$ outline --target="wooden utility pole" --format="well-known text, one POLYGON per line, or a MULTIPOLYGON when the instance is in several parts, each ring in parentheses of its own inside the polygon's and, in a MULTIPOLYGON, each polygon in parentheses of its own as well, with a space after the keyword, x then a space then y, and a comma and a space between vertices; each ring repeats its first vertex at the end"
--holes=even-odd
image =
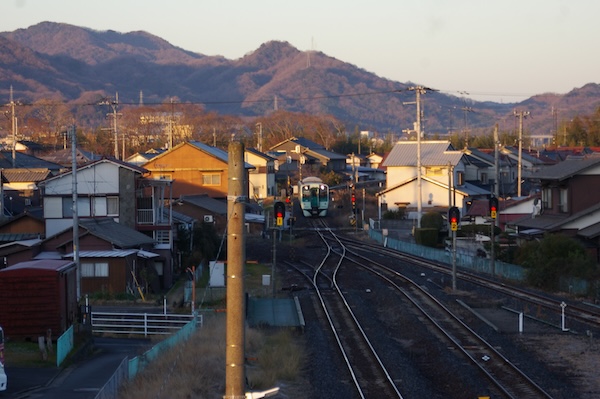
POLYGON ((242 143, 233 141, 229 144, 228 155, 228 188, 227 261, 227 275, 226 358, 226 371, 225 394, 224 399, 245 399, 245 370, 244 366, 245 356, 245 308, 244 267, 246 259, 245 252, 245 236, 244 232, 245 204, 247 200, 247 183, 245 179, 244 156, 244 147, 242 143))

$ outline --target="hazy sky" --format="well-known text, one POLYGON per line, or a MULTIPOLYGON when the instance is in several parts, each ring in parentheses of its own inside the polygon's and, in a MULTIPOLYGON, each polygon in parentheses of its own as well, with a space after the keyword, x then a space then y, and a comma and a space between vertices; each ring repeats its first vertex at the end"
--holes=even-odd
POLYGON ((229 59, 236 59, 272 40, 286 41, 300 50, 316 50, 394 81, 423 85, 454 95, 501 102, 515 102, 532 95, 550 92, 562 94, 591 82, 600 83, 600 56, 598 41, 600 37, 600 2, 596 0, 425 0, 373 0, 369 1, 335 0, 274 1, 270 0, 160 0, 0 0, 0 31, 12 31, 46 21, 67 23, 97 30, 114 30, 122 33, 142 30, 158 36, 183 49, 207 55, 222 55, 229 59))

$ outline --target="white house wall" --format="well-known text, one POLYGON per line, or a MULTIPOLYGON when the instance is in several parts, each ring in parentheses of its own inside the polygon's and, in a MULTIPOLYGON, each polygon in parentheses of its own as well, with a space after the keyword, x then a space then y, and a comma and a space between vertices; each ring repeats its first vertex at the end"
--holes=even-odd
POLYGON ((49 237, 53 235, 63 231, 67 229, 71 229, 73 226, 73 219, 46 219, 45 223, 46 237, 49 237))
MULTIPOLYGON (((99 163, 93 167, 82 169, 77 171, 77 191, 79 195, 96 194, 115 194, 119 192, 119 167, 113 164, 107 163, 99 163)), ((72 174, 67 174, 63 176, 47 182, 45 190, 45 195, 66 195, 72 193, 72 174)))
MULTIPOLYGON (((384 202, 388 204, 388 210, 398 210, 396 203, 410 203, 406 206, 417 209, 418 187, 418 182, 415 180, 399 188, 386 193, 385 194, 384 202)), ((424 180, 422 180, 422 209, 426 211, 426 208, 437 207, 449 207, 449 193, 448 189, 424 180)), ((457 192, 456 195, 456 202, 460 208, 463 202, 464 196, 457 192)))
POLYGON ((594 212, 585 216, 572 221, 561 226, 562 229, 576 229, 578 230, 583 229, 595 224, 600 223, 600 212, 594 212))
MULTIPOLYGON (((417 177, 416 168, 414 167, 388 167, 386 177, 388 187, 392 187, 404 181, 417 177)), ((422 177, 426 176, 431 179, 439 182, 445 185, 449 184, 448 177, 448 168, 442 168, 440 174, 426 174, 426 170, 424 166, 422 169, 422 177)), ((453 171, 454 177, 454 181, 456 182, 457 173, 464 172, 464 167, 462 163, 455 167, 453 171)))

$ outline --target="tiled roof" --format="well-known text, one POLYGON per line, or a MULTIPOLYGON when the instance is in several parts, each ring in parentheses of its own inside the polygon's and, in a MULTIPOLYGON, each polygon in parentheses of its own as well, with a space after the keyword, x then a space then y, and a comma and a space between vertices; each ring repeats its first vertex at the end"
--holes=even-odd
POLYGON ((155 240, 144 234, 116 222, 110 218, 92 218, 88 219, 79 219, 79 225, 93 235, 103 239, 111 243, 116 247, 122 249, 135 248, 139 248, 144 245, 150 245, 155 243, 155 240))
POLYGON ((37 182, 45 180, 51 173, 49 169, 45 168, 17 168, 13 169, 5 169, 1 172, 8 182, 14 183, 15 182, 37 182))
MULTIPOLYGON (((228 163, 228 152, 216 147, 213 147, 198 141, 191 141, 188 143, 205 152, 226 163, 228 163)), ((245 162, 245 169, 254 169, 255 167, 249 163, 245 162)))
MULTIPOLYGON (((45 168, 50 170, 54 172, 58 171, 64 167, 62 165, 39 158, 20 152, 15 152, 15 168, 45 168)), ((5 169, 9 169, 13 168, 12 163, 12 151, 0 151, 0 168, 5 169)))
POLYGON ((219 215, 227 215, 227 202, 217 200, 206 195, 185 195, 180 199, 183 201, 207 210, 219 215))
MULTIPOLYGON (((584 171, 591 169, 600 165, 600 157, 590 157, 583 159, 575 159, 571 158, 554 165, 545 167, 539 171, 531 175, 531 178, 534 178, 548 180, 565 180, 584 171)), ((598 169, 598 174, 600 174, 600 169, 598 169)))

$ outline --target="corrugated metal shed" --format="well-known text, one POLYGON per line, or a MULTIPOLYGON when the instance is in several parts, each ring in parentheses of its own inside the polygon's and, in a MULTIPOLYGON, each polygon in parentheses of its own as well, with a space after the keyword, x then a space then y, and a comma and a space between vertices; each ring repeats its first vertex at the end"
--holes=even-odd
POLYGON ((20 263, 4 269, 0 270, 0 318, 7 337, 22 337, 34 339, 39 336, 44 336, 50 328, 55 338, 63 333, 71 324, 75 317, 77 308, 76 287, 76 267, 74 262, 67 260, 35 260, 20 263))

